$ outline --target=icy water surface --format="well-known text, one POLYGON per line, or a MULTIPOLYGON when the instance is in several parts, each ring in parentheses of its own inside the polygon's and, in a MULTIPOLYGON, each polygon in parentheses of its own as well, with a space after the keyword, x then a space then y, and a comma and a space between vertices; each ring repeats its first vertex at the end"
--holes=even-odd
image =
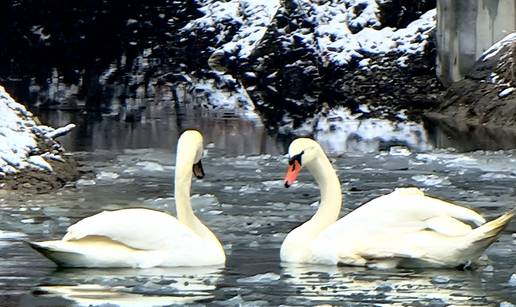
MULTIPOLYGON (((74 184, 48 195, 26 196, 2 195, 0 216, 0 282, 1 290, 0 305, 53 306, 113 304, 131 306, 166 306, 185 303, 221 306, 310 306, 323 304, 368 306, 373 305, 429 305, 496 306, 516 301, 516 238, 511 235, 516 229, 514 220, 501 238, 488 251, 488 265, 475 271, 441 270, 402 270, 380 271, 359 268, 314 266, 282 267, 279 263, 279 247, 286 233, 310 217, 316 209, 318 190, 309 174, 302 172, 298 183, 289 189, 284 188, 281 181, 286 165, 286 158, 279 154, 229 154, 209 142, 203 162, 207 177, 193 182, 193 205, 198 215, 221 239, 228 257, 226 267, 129 269, 59 269, 32 250, 24 241, 61 238, 67 226, 84 217, 109 209, 144 207, 168 211, 175 215, 172 180, 175 157, 171 150, 160 148, 143 148, 75 153, 94 172, 74 184)), ((333 161, 343 184, 345 199, 343 215, 373 197, 389 192, 396 186, 420 186, 430 194, 473 207, 489 219, 514 206, 516 177, 516 152, 477 152, 469 154, 456 154, 444 151, 410 154, 403 150, 393 150, 389 153, 334 156, 333 161)))

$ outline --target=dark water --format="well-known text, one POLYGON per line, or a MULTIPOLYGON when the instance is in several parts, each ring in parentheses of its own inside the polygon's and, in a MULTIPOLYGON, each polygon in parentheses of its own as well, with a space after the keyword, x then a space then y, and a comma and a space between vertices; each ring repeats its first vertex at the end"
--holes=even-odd
POLYGON ((40 112, 40 119, 44 122, 56 126, 61 126, 70 123, 74 123, 78 126, 69 134, 59 140, 68 151, 93 151, 97 150, 120 151, 125 149, 154 148, 175 150, 177 140, 181 132, 186 129, 197 129, 203 133, 206 144, 212 143, 215 148, 224 149, 225 154, 231 155, 268 153, 273 154, 281 154, 285 152, 288 145, 285 140, 275 135, 271 135, 259 120, 243 119, 233 111, 205 111, 201 109, 184 106, 166 107, 148 108, 143 112, 140 120, 133 122, 127 122, 116 117, 102 116, 90 116, 74 112, 50 111, 40 112))
MULTIPOLYGON (((429 305, 496 306, 503 302, 516 302, 516 285, 509 280, 516 271, 516 240, 511 235, 516 229, 514 221, 488 252, 487 266, 474 271, 442 270, 402 270, 380 271, 358 268, 315 266, 282 267, 279 262, 279 247, 286 233, 313 215, 319 192, 309 174, 303 173, 295 186, 287 190, 280 184, 286 165, 285 142, 268 135, 258 123, 221 116, 200 117, 187 110, 171 111, 159 118, 147 118, 135 124, 107 118, 82 125, 80 119, 57 113, 52 115, 74 120, 80 124, 74 135, 63 141, 87 166, 93 169, 93 178, 86 177, 54 193, 30 196, 8 194, 0 196, 0 228, 4 231, 0 237, 0 305, 44 306, 51 305, 91 305, 112 304, 124 306, 165 306, 187 303, 196 305, 235 306, 392 305, 429 305), (132 207, 145 207, 174 212, 172 179, 174 166, 173 148, 179 130, 191 124, 201 128, 206 136, 205 179, 192 182, 193 206, 198 215, 220 237, 228 256, 226 267, 129 269, 59 269, 28 247, 23 240, 59 239, 71 223, 104 210, 132 207)), ((432 195, 451 200, 475 209, 490 219, 514 206, 516 175, 516 153, 511 151, 460 153, 438 150, 416 154, 400 148, 378 153, 350 153, 334 156, 333 161, 343 184, 345 199, 343 215, 369 199, 389 192, 397 186, 419 186, 432 195)), ((58 122, 59 118, 47 117, 48 121, 58 122)))

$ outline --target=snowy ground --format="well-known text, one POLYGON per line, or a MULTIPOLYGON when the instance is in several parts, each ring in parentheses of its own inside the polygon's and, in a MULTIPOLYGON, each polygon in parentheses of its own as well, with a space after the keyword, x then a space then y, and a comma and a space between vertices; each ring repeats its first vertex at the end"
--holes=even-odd
POLYGON ((18 103, 0 86, 0 178, 9 174, 13 174, 22 169, 31 169, 52 172, 53 170, 48 161, 53 160, 63 160, 59 153, 61 149, 59 145, 52 141, 53 138, 66 133, 74 127, 73 124, 57 129, 42 125, 36 122, 32 114, 22 105, 18 103), (53 147, 44 149, 39 147, 46 139, 53 143, 53 147))

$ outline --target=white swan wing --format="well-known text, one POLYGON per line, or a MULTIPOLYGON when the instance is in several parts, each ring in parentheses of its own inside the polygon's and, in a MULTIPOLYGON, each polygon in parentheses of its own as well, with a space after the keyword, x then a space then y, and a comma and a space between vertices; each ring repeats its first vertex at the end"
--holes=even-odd
POLYGON ((135 249, 148 250, 160 250, 172 248, 176 249, 182 246, 192 245, 193 242, 199 241, 199 237, 174 217, 165 213, 148 209, 138 208, 136 209, 127 209, 112 211, 105 211, 84 219, 69 227, 63 239, 65 241, 79 240, 88 236, 102 236, 121 243, 135 249))
MULTIPOLYGON (((458 238, 472 232, 472 227, 466 223, 482 224, 486 221, 474 211, 434 198, 426 196, 421 190, 415 188, 397 189, 397 190, 389 194, 374 199, 355 210, 328 227, 319 237, 316 243, 319 249, 331 246, 336 253, 337 257, 348 258, 352 255, 357 255, 367 258, 424 258, 433 253, 426 248, 453 249, 452 242, 457 242, 452 238, 458 238)), ((439 259, 427 259, 438 264, 439 259)))
POLYGON ((358 208, 335 223, 331 228, 341 228, 346 229, 350 227, 366 230, 368 229, 372 231, 383 230, 381 231, 395 230, 403 232, 418 229, 430 229, 448 235, 461 235, 472 229, 468 224, 474 224, 478 226, 485 223, 485 219, 474 211, 457 205, 424 195, 422 191, 416 188, 400 188, 389 194, 374 199, 358 208))

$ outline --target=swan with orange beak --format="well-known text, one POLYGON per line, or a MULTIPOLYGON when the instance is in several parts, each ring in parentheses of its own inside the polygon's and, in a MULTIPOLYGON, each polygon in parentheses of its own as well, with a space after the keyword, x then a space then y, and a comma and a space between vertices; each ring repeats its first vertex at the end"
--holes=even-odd
POLYGON ((316 141, 306 138, 298 138, 289 145, 289 166, 284 181, 285 187, 292 186, 302 168, 306 168, 313 176, 320 188, 321 197, 318 210, 309 220, 289 233, 282 244, 280 254, 281 260, 286 263, 309 263, 318 264, 364 266, 385 269, 399 267, 466 267, 476 262, 485 249, 498 238, 516 213, 514 209, 487 223, 484 218, 472 210, 435 198, 427 196, 418 188, 398 188, 389 194, 375 198, 338 220, 342 202, 342 195, 340 183, 336 173, 320 145, 316 141))

